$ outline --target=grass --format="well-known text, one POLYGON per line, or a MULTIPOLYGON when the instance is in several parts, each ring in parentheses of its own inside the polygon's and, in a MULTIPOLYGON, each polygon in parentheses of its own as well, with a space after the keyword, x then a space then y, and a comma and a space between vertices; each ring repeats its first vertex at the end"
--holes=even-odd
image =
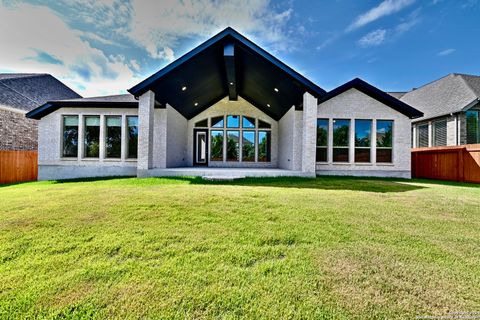
POLYGON ((27 183, 0 187, 0 318, 186 318, 353 319, 413 318, 418 315, 442 315, 454 311, 480 311, 480 187, 474 185, 425 181, 336 178, 312 179, 248 179, 229 183, 207 182, 194 178, 110 179, 101 180, 27 183))

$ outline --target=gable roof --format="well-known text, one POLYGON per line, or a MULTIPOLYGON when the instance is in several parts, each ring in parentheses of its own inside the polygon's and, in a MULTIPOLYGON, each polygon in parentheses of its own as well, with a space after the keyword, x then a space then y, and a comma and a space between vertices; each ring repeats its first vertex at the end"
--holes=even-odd
POLYGON ((320 104, 333 98, 353 88, 388 106, 412 119, 420 117, 424 114, 423 113, 405 103, 401 101, 381 90, 358 78, 356 78, 332 90, 325 95, 319 102, 320 104))
POLYGON ((424 116, 416 120, 418 121, 446 115, 459 112, 478 103, 480 96, 480 76, 453 73, 448 75, 409 92, 402 96, 400 100, 413 106, 424 112, 424 116))
POLYGON ((57 79, 48 74, 0 74, 0 105, 6 106, 25 111, 29 111, 43 104, 49 100, 69 98, 77 98, 81 96, 79 95, 57 79))
POLYGON ((162 104, 170 104, 188 119, 198 114, 227 95, 231 97, 233 88, 233 101, 239 95, 278 121, 293 105, 300 106, 304 92, 307 91, 317 97, 323 96, 325 91, 233 29, 229 27, 219 33, 127 91, 137 97, 149 90, 154 91, 156 100, 162 104))
POLYGON ((40 119, 46 115, 59 109, 60 108, 64 107, 101 108, 106 108, 110 107, 119 108, 138 108, 138 102, 132 94, 122 94, 120 95, 116 95, 93 97, 58 100, 49 101, 36 109, 32 110, 25 115, 29 118, 40 119))

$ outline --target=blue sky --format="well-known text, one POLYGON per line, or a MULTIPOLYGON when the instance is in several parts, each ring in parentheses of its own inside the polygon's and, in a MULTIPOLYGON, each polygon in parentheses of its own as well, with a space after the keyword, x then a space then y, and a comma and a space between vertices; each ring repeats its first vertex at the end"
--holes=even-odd
POLYGON ((354 77, 359 77, 387 91, 409 90, 452 72, 480 75, 480 0, 334 0, 325 1, 297 0, 278 1, 258 0, 214 1, 206 0, 192 1, 118 0, 58 0, 54 1, 40 0, 23 1, 0 0, 0 72, 44 72, 53 74, 84 96, 124 93, 129 88, 226 27, 231 26, 328 91, 354 77))

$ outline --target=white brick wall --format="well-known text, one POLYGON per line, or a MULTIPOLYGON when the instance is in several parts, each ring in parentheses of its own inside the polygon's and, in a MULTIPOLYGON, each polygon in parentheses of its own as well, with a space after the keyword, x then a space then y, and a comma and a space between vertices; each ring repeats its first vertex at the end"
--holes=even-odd
MULTIPOLYGON (((333 163, 329 154, 329 162, 324 164, 317 163, 316 166, 317 173, 324 174, 345 174, 358 175, 389 176, 410 177, 411 163, 411 120, 404 115, 355 89, 351 89, 319 105, 317 115, 318 118, 338 119, 351 119, 351 129, 353 129, 353 121, 357 119, 394 120, 393 131, 393 163, 389 164, 379 164, 375 163, 375 157, 372 157, 372 163, 366 164, 358 164, 354 163, 354 159, 350 155, 350 163, 344 164, 333 163)), ((332 130, 330 129, 329 153, 331 154, 332 130)), ((372 140, 373 154, 375 156, 375 146, 372 140)), ((350 144, 351 148, 353 147, 351 138, 350 144)))

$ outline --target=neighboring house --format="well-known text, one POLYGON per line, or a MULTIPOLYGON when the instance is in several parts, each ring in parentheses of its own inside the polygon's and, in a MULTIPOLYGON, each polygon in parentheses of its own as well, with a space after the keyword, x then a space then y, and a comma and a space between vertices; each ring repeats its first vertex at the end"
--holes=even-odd
POLYGON ((37 120, 25 118, 25 114, 52 99, 78 98, 80 96, 55 78, 48 74, 0 74, 0 150, 37 150, 37 120))
POLYGON ((411 119, 423 116, 421 112, 359 79, 355 79, 329 92, 322 89, 231 28, 227 28, 180 58, 129 90, 130 95, 51 101, 27 114, 28 118, 39 119, 39 179, 57 179, 114 175, 140 176, 189 175, 204 175, 208 172, 241 172, 245 175, 266 176, 282 175, 299 176, 313 176, 319 174, 410 177, 410 147, 411 119))
POLYGON ((424 116, 414 120, 412 127, 412 143, 413 147, 423 147, 450 146, 480 143, 480 76, 467 75, 454 73, 432 82, 406 93, 400 96, 400 100, 410 105, 423 112, 424 116))

